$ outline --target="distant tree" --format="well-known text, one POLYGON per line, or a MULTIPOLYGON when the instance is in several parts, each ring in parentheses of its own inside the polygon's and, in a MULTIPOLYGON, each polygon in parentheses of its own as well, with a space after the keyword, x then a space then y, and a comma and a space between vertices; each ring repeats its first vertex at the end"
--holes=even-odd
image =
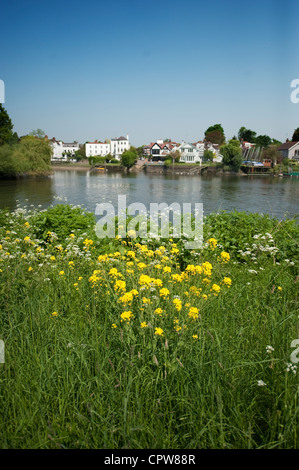
POLYGON ((256 136, 256 132, 253 131, 244 127, 242 127, 239 129, 238 136, 239 141, 243 140, 251 143, 255 143, 256 136))
POLYGON ((225 141, 225 137, 223 128, 220 124, 216 124, 214 125, 209 127, 205 132, 205 139, 210 142, 212 143, 222 145, 225 141))
POLYGON ((230 144, 236 147, 240 148, 240 141, 238 139, 234 138, 229 140, 229 144, 230 144))
POLYGON ((114 159, 113 155, 110 153, 105 156, 105 160, 107 163, 111 162, 112 159, 114 159))
POLYGON ((7 144, 0 147, 0 175, 9 176, 14 176, 24 174, 43 174, 50 170, 50 161, 52 153, 52 149, 48 141, 41 139, 37 139, 32 136, 25 136, 20 139, 19 143, 11 146, 7 144))
POLYGON ((138 155, 136 149, 132 148, 131 148, 125 152, 121 155, 121 164, 126 167, 129 168, 134 165, 138 157, 138 155))
POLYGON ((39 128, 35 130, 32 130, 30 134, 28 135, 33 136, 40 138, 44 138, 45 136, 45 132, 41 129, 39 128))
POLYGON ((86 158, 86 155, 84 146, 79 146, 79 149, 75 151, 75 158, 78 160, 82 160, 86 158))
POLYGON ((272 143, 272 139, 267 135, 259 135, 258 137, 257 135, 255 142, 257 146, 266 148, 272 143))
POLYGON ((207 149, 205 150, 204 151, 203 157, 204 161, 211 161, 212 163, 214 156, 214 155, 213 151, 207 149))
POLYGON ((9 143, 9 145, 16 135, 17 134, 12 132, 13 128, 13 125, 11 120, 7 112, 3 106, 4 105, 0 104, 0 145, 4 145, 5 143, 9 143))
POLYGON ((139 158, 143 157, 144 153, 144 145, 137 147, 136 150, 138 155, 138 159, 139 158))
POLYGON ((240 167, 242 162, 242 152, 241 148, 236 146, 236 145, 230 143, 226 145, 224 145, 221 149, 221 153, 223 157, 222 162, 226 165, 227 165, 232 169, 237 171, 240 167))
POLYGON ((282 159, 281 153, 278 150, 278 145, 270 145, 270 146, 264 149, 262 154, 262 158, 270 160, 275 164, 281 163, 282 159))
POLYGON ((299 126, 294 132, 292 137, 292 141, 294 142, 298 142, 299 140, 299 126))

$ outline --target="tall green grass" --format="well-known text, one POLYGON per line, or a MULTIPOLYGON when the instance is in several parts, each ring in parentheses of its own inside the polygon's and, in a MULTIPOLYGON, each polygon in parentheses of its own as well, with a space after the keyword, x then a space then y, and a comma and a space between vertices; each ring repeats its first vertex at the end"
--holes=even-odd
MULTIPOLYGON (((47 240, 35 239, 33 221, 38 215, 19 212, 10 215, 2 213, 0 264, 0 337, 5 343, 5 363, 0 365, 0 448, 215 449, 298 448, 298 380, 295 364, 290 368, 291 342, 299 337, 297 260, 284 258, 287 253, 276 252, 275 257, 283 256, 279 262, 265 251, 240 259, 238 249, 230 252, 231 260, 224 264, 219 257, 222 247, 212 250, 209 245, 193 256, 193 265, 200 265, 208 260, 213 266, 213 282, 219 282, 226 275, 233 281, 230 288, 221 288, 219 295, 203 300, 201 296, 191 297, 190 303, 200 309, 200 319, 189 323, 186 309, 176 313, 172 303, 173 295, 179 295, 186 303, 185 290, 192 285, 202 286, 204 292, 210 292, 200 283, 198 275, 180 283, 172 283, 148 262, 147 273, 161 278, 170 292, 168 301, 158 298, 157 292, 141 291, 138 281, 141 272, 134 261, 131 274, 126 272, 129 249, 142 259, 135 240, 130 246, 114 239, 114 250, 105 249, 109 261, 99 264, 98 256, 102 249, 91 228, 75 229, 73 238, 66 237, 62 244, 52 235, 44 235, 47 240), (113 265, 124 274, 128 286, 139 290, 138 300, 129 307, 121 307, 108 272, 113 265), (100 269, 104 280, 93 288, 89 279, 95 269, 100 269), (135 318, 128 324, 120 321, 120 311, 131 309, 135 318), (162 318, 153 313, 158 304, 166 310, 162 318), (172 327, 177 316, 184 329, 177 331, 172 327), (143 295, 152 298, 152 303, 146 307, 142 302, 143 295), (115 252, 121 252, 124 257, 120 262, 113 261, 115 252), (163 326, 163 336, 153 334, 156 326, 163 326), (140 320, 147 320, 148 328, 140 328, 140 320), (79 246, 79 254, 75 254, 74 245, 79 246), (30 235, 31 245, 23 240, 30 235), (93 238, 93 244, 83 244, 93 238)), ((182 260, 187 259, 181 248, 177 255, 170 255, 165 265, 172 267, 172 272, 182 273, 182 260)), ((171 254, 172 241, 165 241, 163 247, 171 254)), ((209 236, 213 235, 213 225, 210 219, 209 236)), ((294 228, 291 240, 299 240, 294 228)))

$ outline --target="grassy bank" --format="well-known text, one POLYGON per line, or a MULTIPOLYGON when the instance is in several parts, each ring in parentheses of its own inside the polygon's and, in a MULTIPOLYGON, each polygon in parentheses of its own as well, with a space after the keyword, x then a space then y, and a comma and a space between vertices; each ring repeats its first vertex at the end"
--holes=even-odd
POLYGON ((266 216, 238 213, 210 214, 204 223, 204 248, 193 252, 184 249, 181 240, 98 239, 95 234, 93 215, 74 207, 60 205, 43 212, 19 209, 13 213, 0 210, 0 337, 5 343, 5 363, 0 365, 0 448, 129 448, 133 449, 258 448, 298 448, 298 383, 297 366, 291 359, 293 340, 299 338, 298 305, 298 226, 292 221, 279 222, 266 216))

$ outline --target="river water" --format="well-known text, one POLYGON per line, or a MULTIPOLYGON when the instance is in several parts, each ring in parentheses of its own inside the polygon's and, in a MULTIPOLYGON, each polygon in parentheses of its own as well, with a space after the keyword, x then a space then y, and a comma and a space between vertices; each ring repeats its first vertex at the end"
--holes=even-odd
POLYGON ((136 202, 141 202, 150 210, 150 203, 159 203, 164 202, 169 205, 175 202, 180 204, 189 203, 203 203, 204 214, 225 210, 229 211, 234 210, 258 213, 266 213, 279 219, 287 217, 293 218, 299 211, 299 178, 284 178, 268 176, 216 176, 150 175, 142 172, 129 174, 114 173, 97 174, 91 171, 79 170, 55 170, 54 174, 47 178, 0 181, 0 208, 7 208, 14 210, 18 204, 46 208, 53 204, 64 202, 75 205, 81 205, 89 211, 94 212, 98 203, 111 202, 117 210, 118 196, 126 196, 127 205, 136 202))

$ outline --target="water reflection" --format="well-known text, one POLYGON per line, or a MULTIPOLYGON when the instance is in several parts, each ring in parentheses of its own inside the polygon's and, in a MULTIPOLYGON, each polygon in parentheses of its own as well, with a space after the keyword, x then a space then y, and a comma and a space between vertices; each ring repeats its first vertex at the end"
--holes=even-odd
POLYGON ((110 202, 117 208, 118 195, 126 195, 128 205, 134 202, 141 202, 149 209, 152 202, 172 204, 174 202, 182 203, 203 203, 205 214, 222 210, 234 210, 267 213, 280 219, 286 216, 293 217, 298 211, 299 179, 283 178, 264 176, 200 176, 173 175, 134 173, 127 175, 123 173, 99 174, 87 171, 67 170, 57 170, 49 179, 30 179, 14 181, 0 181, 0 207, 15 209, 17 199, 23 204, 27 198, 30 204, 36 205, 40 204, 44 207, 60 202, 59 197, 72 204, 83 206, 94 213, 97 203, 110 202))

